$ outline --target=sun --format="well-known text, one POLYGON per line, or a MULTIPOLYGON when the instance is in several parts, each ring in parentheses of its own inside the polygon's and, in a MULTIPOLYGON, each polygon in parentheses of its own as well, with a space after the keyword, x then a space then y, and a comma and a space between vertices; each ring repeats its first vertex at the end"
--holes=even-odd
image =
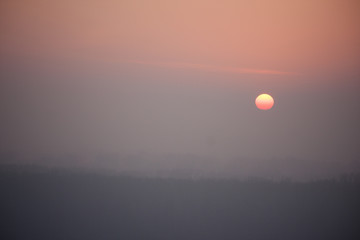
POLYGON ((274 100, 273 97, 268 94, 261 94, 256 98, 255 103, 258 109, 263 110, 268 110, 272 108, 274 104, 274 100))

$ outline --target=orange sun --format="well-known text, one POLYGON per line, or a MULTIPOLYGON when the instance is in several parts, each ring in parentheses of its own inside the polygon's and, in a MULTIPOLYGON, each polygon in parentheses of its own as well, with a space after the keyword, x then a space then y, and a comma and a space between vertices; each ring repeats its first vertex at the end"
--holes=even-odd
POLYGON ((268 94, 261 94, 256 98, 255 103, 258 109, 263 110, 268 110, 272 108, 274 104, 274 99, 268 94))

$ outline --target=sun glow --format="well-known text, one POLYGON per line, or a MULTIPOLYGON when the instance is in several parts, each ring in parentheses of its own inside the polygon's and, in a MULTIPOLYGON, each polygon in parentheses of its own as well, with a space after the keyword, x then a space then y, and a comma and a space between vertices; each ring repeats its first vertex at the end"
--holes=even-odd
POLYGON ((274 104, 274 99, 268 94, 261 94, 256 98, 255 103, 258 109, 263 110, 268 110, 272 108, 274 104))

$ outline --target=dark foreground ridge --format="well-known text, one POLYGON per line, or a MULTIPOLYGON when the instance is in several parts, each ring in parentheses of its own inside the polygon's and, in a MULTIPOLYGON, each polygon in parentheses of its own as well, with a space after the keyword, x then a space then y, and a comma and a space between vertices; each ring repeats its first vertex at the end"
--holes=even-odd
POLYGON ((21 170, 14 168, 1 168, 0 174, 1 204, 1 239, 52 240, 63 239, 70 240, 75 239, 98 240, 122 239, 126 240, 139 239, 203 240, 250 239, 258 240, 265 239, 302 239, 306 240, 333 239, 360 239, 360 185, 356 176, 345 177, 340 179, 305 183, 261 181, 151 179, 100 175, 76 172, 21 170))

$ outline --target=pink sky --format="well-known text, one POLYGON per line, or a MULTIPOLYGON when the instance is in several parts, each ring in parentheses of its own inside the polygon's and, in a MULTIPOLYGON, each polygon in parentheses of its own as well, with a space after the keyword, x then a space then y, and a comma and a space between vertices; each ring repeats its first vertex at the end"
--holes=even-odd
MULTIPOLYGON (((149 156, 171 155, 200 156, 214 158, 216 169, 233 170, 225 161, 248 164, 251 169, 270 165, 277 158, 280 168, 296 173, 298 164, 305 175, 311 167, 317 173, 360 168, 359 158, 360 120, 359 100, 360 82, 360 2, 356 0, 228 0, 221 1, 203 0, 69 0, 57 1, 35 0, 0 0, 0 106, 4 117, 0 127, 2 136, 6 138, 0 152, 11 152, 30 155, 74 153, 94 155, 105 153, 136 155, 145 159, 149 156), (255 105, 255 97, 262 93, 269 93, 274 97, 275 105, 270 111, 259 111, 255 105), (321 164, 331 160, 339 165, 321 164)), ((161 168, 162 164, 153 164, 154 169, 161 168)))
POLYGON ((111 59, 115 61, 132 60, 157 63, 182 63, 193 66, 210 65, 220 68, 264 70, 269 71, 307 73, 322 72, 353 73, 358 71, 360 55, 360 30, 358 26, 360 5, 356 0, 311 0, 299 1, 275 0, 239 1, 235 0, 215 1, 204 0, 178 1, 157 0, 91 1, 80 0, 51 2, 38 0, 32 1, 10 1, 1 1, 0 19, 1 43, 0 47, 3 54, 31 54, 39 55, 46 54, 51 56, 64 55, 76 57, 111 59))

